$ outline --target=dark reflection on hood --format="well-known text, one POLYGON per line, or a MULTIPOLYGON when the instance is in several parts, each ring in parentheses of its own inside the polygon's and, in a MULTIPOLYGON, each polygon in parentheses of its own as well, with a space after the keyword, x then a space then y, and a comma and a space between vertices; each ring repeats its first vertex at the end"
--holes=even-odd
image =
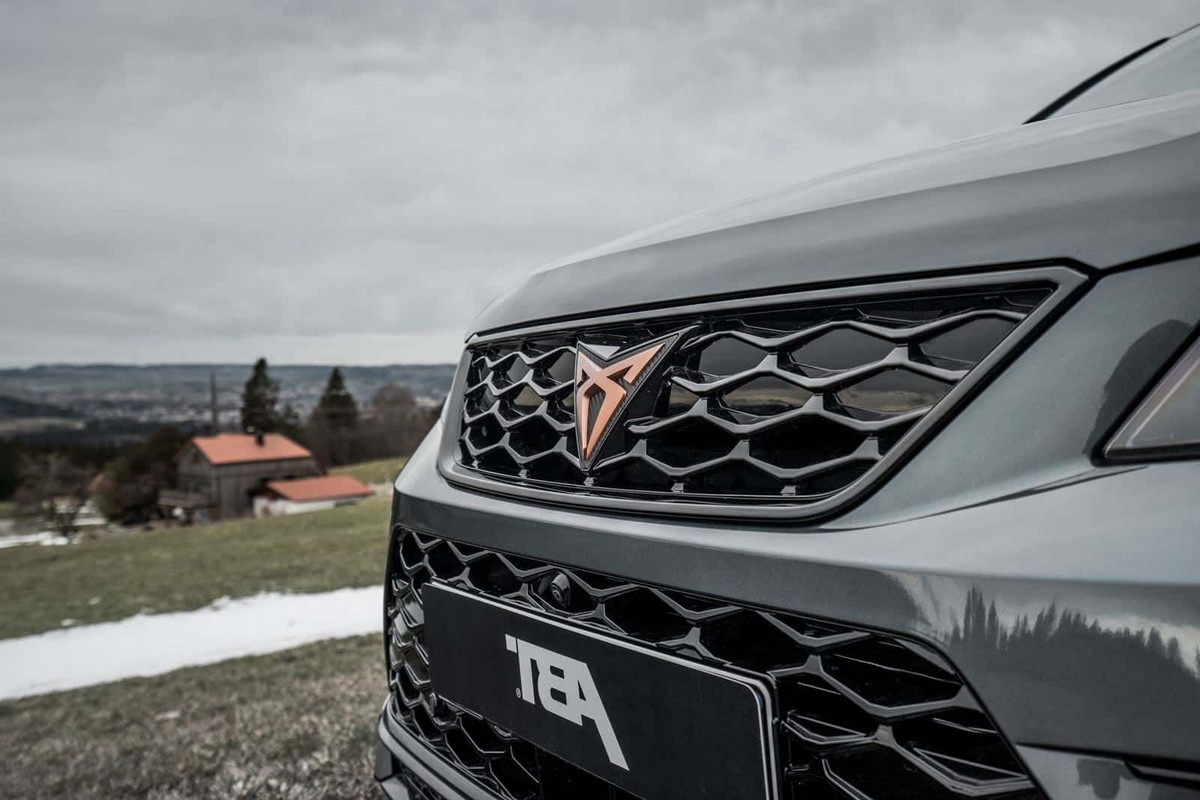
POLYGON ((1200 789, 1187 785, 1160 782, 1146 779, 1135 774, 1127 763, 1119 758, 1086 755, 1064 751, 1022 747, 1020 752, 1050 797, 1094 800, 1197 800, 1200 796, 1200 789))
POLYGON ((1091 789, 1097 800, 1160 800, 1195 800, 1200 794, 1195 789, 1141 780, 1133 775, 1126 764, 1118 760, 1081 757, 1077 760, 1078 786, 1091 789))
POLYGON ((1113 800, 1119 796, 1121 778, 1128 772, 1121 763, 1109 760, 1081 758, 1077 763, 1079 785, 1092 788, 1098 800, 1113 800))
MULTIPOLYGON (((1200 671, 1200 648, 1188 656, 1192 663, 1186 661, 1178 639, 1172 637, 1165 640, 1157 627, 1134 630, 1127 627, 1117 630, 1103 629, 1097 621, 1089 622, 1085 613, 1069 610, 1060 611, 1053 603, 1031 620, 1027 615, 1020 616, 1014 625, 1006 625, 1000 622, 995 602, 986 604, 981 590, 976 586, 969 591, 962 626, 955 625, 950 638, 951 643, 973 649, 983 648, 990 652, 1019 652, 1024 648, 1035 648, 1040 656, 1050 655, 1047 648, 1073 648, 1086 642, 1089 652, 1098 645, 1103 646, 1114 659, 1150 659, 1161 665, 1159 676, 1191 686, 1197 686, 1197 675, 1200 671)), ((1139 681, 1144 681, 1150 676, 1139 674, 1139 681)))
MULTIPOLYGON (((968 673, 980 675, 981 688, 1019 698, 1028 722, 1037 717, 1037 736, 1053 742, 1058 734, 1053 721, 1086 718, 1098 734, 1115 730, 1140 736, 1146 752, 1155 752, 1156 741, 1169 736, 1177 748, 1196 749, 1196 737, 1189 742, 1178 738, 1182 726, 1200 735, 1195 710, 1200 708, 1200 647, 1186 652, 1176 637, 1165 638, 1156 626, 1107 628, 1084 613, 1049 605, 1032 617, 1023 614, 1010 623, 1003 621, 994 601, 987 603, 982 588, 972 587, 968 593, 961 626, 956 623, 945 644, 968 673), (1174 738, 1168 733, 1174 725, 1174 738)), ((1102 789, 1101 776, 1090 776, 1099 782, 1094 788, 1102 789)))

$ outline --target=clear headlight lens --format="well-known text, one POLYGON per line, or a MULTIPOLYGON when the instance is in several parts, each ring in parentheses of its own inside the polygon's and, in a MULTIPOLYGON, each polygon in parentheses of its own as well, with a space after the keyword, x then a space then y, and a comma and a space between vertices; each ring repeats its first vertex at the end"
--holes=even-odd
POLYGON ((1111 439, 1105 450, 1106 456, 1121 460, 1192 455, 1200 455, 1200 340, 1196 340, 1185 352, 1111 439))

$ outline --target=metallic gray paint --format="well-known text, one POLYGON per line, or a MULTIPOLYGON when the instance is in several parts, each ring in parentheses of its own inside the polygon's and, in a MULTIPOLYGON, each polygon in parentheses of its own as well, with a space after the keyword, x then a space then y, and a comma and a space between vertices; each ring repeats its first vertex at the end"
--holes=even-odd
POLYGON ((689 217, 581 256, 571 264, 539 272, 485 309, 471 328, 478 333, 601 312, 638 309, 707 298, 932 274, 972 266, 993 268, 1017 262, 1072 259, 1103 270, 1137 259, 1200 242, 1200 170, 1185 167, 1200 164, 1200 94, 1199 90, 1045 121, 818 179, 772 196, 689 217))
POLYGON ((1193 573, 1200 554, 1193 507, 1200 466, 1189 463, 1159 464, 1139 470, 1108 470, 1106 476, 1012 499, 1001 507, 981 506, 859 530, 815 530, 801 537, 785 531, 736 529, 614 518, 540 507, 534 514, 519 504, 453 490, 435 474, 428 448, 401 478, 400 518, 408 525, 445 536, 650 583, 696 591, 718 591, 727 598, 920 636, 941 648, 962 671, 1006 733, 1017 742, 1065 748, 1200 760, 1200 681, 1147 644, 1153 630, 1182 639, 1182 652, 1191 654, 1200 642, 1200 588, 1193 573), (962 628, 969 598, 1011 628, 1022 615, 1032 621, 1052 608, 1080 613, 1100 627, 1065 651, 1047 649, 1045 659, 1006 659, 983 631, 962 628), (1104 630, 1124 641, 1118 666, 1104 630), (1141 537, 1154 535, 1156 553, 1145 547, 1141 537), (1161 680, 1164 668, 1176 679, 1171 685, 1161 680), (1129 674, 1113 677, 1115 666, 1127 667, 1129 674))
POLYGON ((447 483, 436 470, 439 430, 430 436, 398 479, 398 520, 418 530, 637 580, 918 636, 939 648, 959 667, 1007 735, 1019 744, 1079 751, 1200 761, 1200 679, 1195 654, 1200 645, 1200 463, 1183 461, 1132 467, 1097 464, 1090 457, 1105 434, 1133 404, 1200 317, 1200 259, 1123 272, 1101 280, 894 478, 849 515, 824 524, 779 526, 624 517, 525 504, 460 490, 447 483), (1057 619, 1070 612, 1066 627, 1036 623, 1052 611, 1057 619))
POLYGON ((951 658, 1052 798, 1189 798, 1198 792, 1140 776, 1124 762, 1161 759, 1200 763, 1200 461, 1109 465, 1101 455, 1103 444, 1200 324, 1200 258, 1185 256, 1200 240, 1200 99, 1195 92, 1047 121, 912 159, 855 171, 766 203, 706 219, 532 278, 519 292, 490 307, 476 326, 481 333, 584 315, 868 281, 892 281, 1026 260, 1069 259, 1091 277, 1087 292, 876 492, 847 514, 818 523, 651 518, 515 501, 451 486, 437 470, 440 424, 397 479, 396 521, 428 533, 639 581, 920 637, 951 658), (1174 260, 1148 266, 1151 255, 1183 249, 1174 260))

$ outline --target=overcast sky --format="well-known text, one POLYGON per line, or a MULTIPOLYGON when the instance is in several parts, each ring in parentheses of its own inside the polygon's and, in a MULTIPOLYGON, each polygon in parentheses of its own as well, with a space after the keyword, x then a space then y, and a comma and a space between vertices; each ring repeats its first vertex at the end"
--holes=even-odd
POLYGON ((0 0, 0 365, 54 362, 271 361, 358 364, 454 360, 466 326, 493 294, 544 263, 671 217, 778 187, 828 171, 1016 124, 1077 81, 1140 45, 1200 20, 1200 0, 973 2, 700 2, 696 0, 310 3, 0 0))

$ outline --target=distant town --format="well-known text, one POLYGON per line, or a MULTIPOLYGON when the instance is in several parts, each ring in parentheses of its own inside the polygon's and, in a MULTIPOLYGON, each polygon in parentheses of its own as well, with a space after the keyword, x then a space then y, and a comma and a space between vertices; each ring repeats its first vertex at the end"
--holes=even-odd
POLYGON ((273 366, 263 358, 251 365, 54 365, 0 371, 0 532, 41 531, 69 537, 81 529, 205 522, 247 515, 262 516, 296 513, 358 502, 374 491, 352 473, 331 474, 330 469, 374 462, 392 476, 436 419, 453 377, 453 365, 397 365, 377 367, 273 366))
MULTIPOLYGON (((218 413, 221 429, 238 430, 242 388, 252 365, 246 364, 70 365, 43 365, 20 369, 0 369, 0 436, 43 442, 121 443, 140 439, 165 423, 188 427, 209 425, 211 406, 211 381, 216 383, 218 413)), ((342 367, 347 388, 357 398, 367 402, 383 385, 396 384, 408 389, 420 405, 431 407, 443 401, 453 376, 454 365, 400 365, 342 367)), ((279 401, 305 419, 317 405, 333 365, 271 365, 272 377, 280 384, 279 401)))

